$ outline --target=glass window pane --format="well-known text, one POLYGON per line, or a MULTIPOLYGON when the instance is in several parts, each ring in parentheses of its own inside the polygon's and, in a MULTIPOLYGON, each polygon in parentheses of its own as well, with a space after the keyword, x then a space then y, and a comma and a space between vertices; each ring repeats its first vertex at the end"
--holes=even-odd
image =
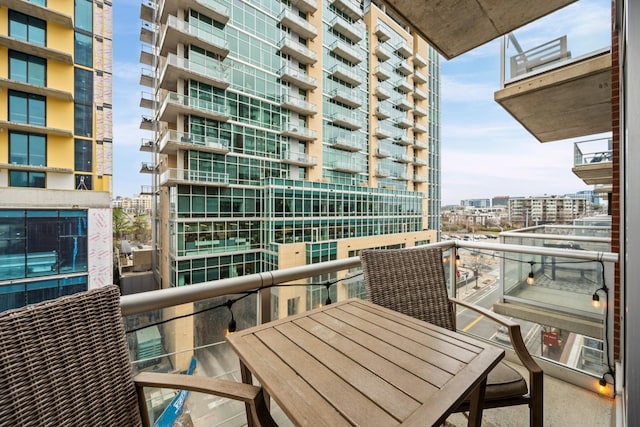
POLYGON ((27 98, 22 93, 10 92, 9 101, 9 120, 21 123, 28 123, 28 117, 27 98))
POLYGON ((28 16, 21 13, 10 10, 9 13, 9 36, 23 41, 28 41, 28 16))
POLYGON ((75 46, 74 53, 75 63, 89 67, 93 66, 92 47, 92 37, 81 33, 75 32, 75 46))
POLYGON ((53 299, 59 296, 57 280, 48 280, 50 281, 36 282, 27 284, 27 304, 33 304, 47 300, 53 299))
POLYGON ((31 17, 29 17, 29 32, 28 37, 30 43, 37 44, 42 46, 46 46, 46 21, 31 17))
POLYGON ((41 135, 29 135, 29 164, 37 166, 46 166, 46 137, 41 135))
POLYGON ((91 105, 86 105, 75 103, 74 106, 74 134, 87 137, 92 137, 93 113, 93 109, 91 105))
POLYGON ((93 73, 90 71, 78 68, 75 68, 74 73, 74 90, 75 94, 74 99, 76 103, 87 105, 91 105, 93 101, 93 73))
POLYGON ((11 80, 23 82, 27 82, 27 55, 19 52, 10 51, 9 58, 9 76, 11 80))
POLYGON ((28 110, 29 108, 29 116, 28 123, 35 125, 45 126, 46 122, 46 103, 44 98, 36 95, 31 95, 29 98, 28 110))
POLYGON ((11 132, 9 140, 9 162, 13 164, 20 164, 24 165, 28 164, 28 135, 21 133, 11 132))
POLYGON ((91 32, 93 31, 92 25, 93 9, 92 11, 93 2, 90 0, 76 0, 75 3, 75 20, 74 18, 75 27, 81 29, 91 32))
POLYGON ((28 187, 28 173, 24 171, 9 171, 9 185, 13 187, 28 187))
POLYGON ((29 187, 38 188, 46 188, 46 177, 45 173, 41 172, 29 172, 29 187))
POLYGON ((74 167, 76 171, 92 172, 92 159, 93 155, 92 150, 92 141, 87 140, 75 139, 74 162, 74 167))
MULTIPOLYGON (((11 309, 22 307, 26 305, 25 285, 4 285, 0 287, 0 312, 5 311, 11 309)), ((0 278, 6 278, 2 276, 2 267, 0 267, 0 278)))
POLYGON ((28 66, 28 82, 35 85, 44 86, 46 85, 46 59, 42 58, 30 56, 28 66))

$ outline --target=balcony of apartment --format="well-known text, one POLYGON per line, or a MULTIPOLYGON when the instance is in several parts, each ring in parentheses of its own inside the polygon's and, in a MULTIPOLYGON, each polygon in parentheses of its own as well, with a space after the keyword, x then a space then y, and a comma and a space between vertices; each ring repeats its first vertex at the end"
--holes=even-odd
POLYGON ((155 131, 157 122, 152 118, 148 116, 143 116, 141 117, 141 121, 138 129, 150 131, 155 131))
POLYGON ((224 25, 228 22, 230 15, 230 9, 225 3, 215 0, 182 0, 178 2, 171 0, 158 0, 158 5, 160 22, 165 22, 169 15, 176 16, 180 10, 188 10, 190 9, 206 16, 224 25))
POLYGON ((142 21, 140 29, 140 35, 139 39, 144 43, 152 45, 154 44, 154 38, 158 32, 158 26, 151 22, 142 21))
POLYGON ((427 176, 418 174, 414 174, 413 177, 413 181, 417 183, 424 183, 428 182, 428 180, 427 176))
POLYGON ((31 133, 37 133, 54 136, 73 137, 73 132, 68 129, 51 127, 44 124, 41 125, 37 124, 32 124, 9 120, 0 120, 0 133, 4 130, 17 131, 31 133))
POLYGON ((283 154, 282 163, 299 166, 307 167, 316 166, 317 164, 317 157, 309 155, 305 153, 295 152, 287 152, 283 154))
POLYGON ((146 87, 155 88, 156 77, 156 73, 152 70, 147 68, 142 68, 139 82, 140 84, 141 85, 146 87))
POLYGON ((328 162, 328 167, 334 171, 347 173, 354 174, 360 173, 362 171, 360 166, 356 163, 355 159, 349 156, 328 162))
POLYGON ((376 95, 379 100, 385 100, 390 98, 391 96, 391 92, 380 84, 378 84, 375 89, 375 93, 376 95))
POLYGON ((379 147, 378 147, 376 151, 375 156, 378 158, 387 158, 391 157, 391 153, 389 150, 379 147))
POLYGON ((403 93, 407 93, 413 90, 414 89, 412 84, 410 83, 406 77, 405 77, 398 79, 394 84, 395 88, 399 91, 403 93))
POLYGON ((398 145, 405 146, 409 146, 413 145, 413 139, 409 137, 406 133, 405 133, 398 135, 393 138, 393 142, 398 145))
POLYGON ((31 83, 24 82, 1 77, 0 78, 0 88, 4 88, 12 90, 16 90, 29 93, 57 99, 65 101, 74 101, 73 93, 65 90, 62 90, 47 86, 38 85, 31 83))
POLYGON ((428 78, 425 74, 420 71, 416 70, 414 70, 413 75, 413 79, 414 83, 420 84, 424 84, 428 83, 428 78))
POLYGON ((140 173, 151 174, 154 172, 155 168, 152 162, 142 162, 141 165, 139 172, 140 173))
POLYGON ((356 130, 361 128, 362 124, 357 114, 344 112, 335 112, 329 116, 330 122, 334 125, 346 128, 352 130, 356 130))
POLYGON ((415 150, 424 150, 428 149, 428 144, 427 142, 416 139, 413 142, 414 151, 415 150))
POLYGON ((375 30, 375 34, 377 37, 379 42, 385 42, 392 38, 393 36, 393 31, 387 26, 381 23, 377 24, 375 30))
POLYGON ((612 185, 613 177, 612 140, 609 138, 601 138, 574 142, 574 166, 571 171, 588 185, 612 185))
POLYGON ((317 113, 317 105, 308 101, 303 97, 294 95, 290 93, 284 93, 280 98, 280 106, 303 115, 312 115, 317 113))
POLYGON ((360 42, 364 37, 366 30, 365 24, 362 21, 352 22, 347 21, 346 19, 339 15, 335 15, 334 19, 328 25, 335 31, 341 34, 353 42, 356 43, 360 42))
POLYGON ((144 44, 141 47, 139 63, 149 66, 153 66, 155 61, 158 55, 155 47, 144 44))
POLYGON ((228 43, 221 34, 217 34, 206 28, 200 28, 180 19, 173 15, 169 15, 165 24, 163 26, 163 31, 160 40, 160 55, 167 56, 169 52, 176 52, 178 45, 193 45, 224 57, 229 53, 228 43))
POLYGON ((291 83, 296 86, 302 89, 308 90, 312 90, 318 87, 318 83, 316 78, 310 76, 304 71, 289 64, 282 67, 279 71, 280 80, 291 83))
POLYGON ((36 44, 9 36, 4 34, 0 34, 0 46, 8 49, 13 50, 59 62, 69 65, 73 65, 73 54, 66 52, 57 50, 49 47, 36 44))
POLYGON ((393 171, 391 175, 391 178, 399 181, 408 181, 412 180, 413 176, 413 175, 403 171, 393 171))
POLYGON ((229 118, 228 106, 214 102, 172 92, 168 92, 165 96, 161 103, 158 117, 160 121, 171 123, 176 123, 178 115, 194 115, 218 121, 227 121, 229 118))
POLYGON ((340 40, 335 40, 329 47, 330 51, 354 64, 358 64, 364 60, 363 56, 359 49, 359 45, 352 45, 344 41, 340 40))
POLYGON ((375 129, 375 136, 379 139, 386 139, 390 138, 393 134, 393 129, 390 129, 392 128, 386 126, 382 126, 382 124, 378 124, 380 125, 375 129))
POLYGON ((150 109, 154 109, 156 105, 156 99, 152 93, 146 92, 142 92, 141 95, 139 105, 141 108, 150 109))
POLYGON ((349 17, 354 20, 358 20, 362 18, 363 12, 360 2, 355 0, 334 0, 330 2, 332 3, 333 7, 342 12, 349 17))
POLYGON ((363 78, 355 71, 351 68, 342 63, 337 63, 332 67, 330 68, 329 73, 332 76, 343 81, 355 86, 359 86, 362 82, 363 78))
POLYGON ((330 98, 335 101, 339 102, 352 108, 356 108, 361 106, 363 102, 358 92, 352 90, 336 88, 329 93, 330 98))
POLYGON ((287 35, 282 38, 278 44, 278 48, 281 53, 288 55, 303 64, 312 64, 317 62, 317 54, 312 50, 289 35, 287 35))
POLYGON ((428 62, 426 58, 425 58, 421 55, 417 53, 416 52, 413 56, 413 62, 414 66, 419 67, 426 67, 428 64, 428 62))
POLYGON ((402 60, 395 64, 395 69, 405 75, 409 75, 413 73, 413 69, 407 60, 402 60))
POLYGON ((364 149, 365 145, 357 138, 352 136, 338 136, 329 138, 328 143, 331 147, 341 150, 351 152, 358 152, 364 149))
POLYGON ((392 116, 392 112, 383 106, 379 104, 376 108, 376 117, 380 120, 388 119, 392 116))
POLYGON ((305 19, 301 17, 295 12, 288 8, 284 8, 277 18, 280 24, 285 26, 292 30, 295 33, 306 39, 313 39, 317 36, 318 32, 317 28, 305 19))
POLYGON ((401 56, 405 58, 411 57, 413 52, 412 49, 409 45, 405 40, 402 40, 394 46, 395 51, 401 56))
MULTIPOLYGON (((196 287, 178 286, 158 291, 125 296, 120 299, 124 325, 133 338, 129 342, 133 373, 147 370, 162 372, 185 370, 192 358, 196 358, 198 375, 241 380, 238 358, 225 340, 233 313, 234 326, 241 329, 306 311, 325 303, 328 296, 333 303, 354 296, 366 298, 358 257, 345 259, 200 283, 196 287)), ((530 352, 544 371, 544 424, 556 426, 591 425, 605 426, 614 425, 614 401, 610 399, 611 387, 602 394, 597 393, 598 379, 604 369, 603 352, 588 346, 595 343, 586 336, 569 330, 555 331, 545 325, 517 319, 530 352), (553 342, 554 331, 561 338, 553 342), (559 348, 549 344, 559 343, 559 348)), ((493 243, 447 241, 430 245, 445 250, 444 264, 449 295, 489 309, 500 300, 502 283, 511 272, 503 273, 500 260, 511 256, 507 246, 493 243), (450 261, 458 255, 461 262, 460 271, 466 273, 467 279, 456 278, 456 263, 450 261)), ((246 425, 245 406, 241 403, 191 393, 186 399, 190 421, 197 425, 228 425, 231 419, 235 425, 246 425)), ((456 314, 457 331, 505 349, 507 363, 519 370, 523 370, 497 326, 478 315, 474 315, 467 310, 459 310, 456 314)), ((498 427, 528 425, 528 409, 526 405, 507 408, 484 409, 482 424, 498 427)), ((175 393, 152 389, 147 391, 152 411, 157 417, 174 397, 175 393)), ((514 249, 525 258, 543 251, 549 259, 556 258, 557 250, 517 245, 514 249)), ((273 400, 270 411, 280 425, 292 425, 273 400)), ((583 251, 567 250, 571 260, 581 261, 590 259, 583 251)), ((454 414, 447 420, 454 426, 468 425, 462 414, 454 414)), ((556 301, 564 306, 575 295, 556 301)), ((205 244, 219 244, 222 239, 217 242, 204 240, 205 244)), ((611 261, 605 261, 608 270, 612 267, 611 261)), ((568 308, 567 317, 573 317, 572 311, 568 308)))
POLYGON ((294 6, 304 13, 314 13, 317 9, 317 7, 316 0, 291 0, 290 2, 292 6, 294 6))
POLYGON ((379 80, 382 81, 388 80, 393 74, 393 70, 388 66, 384 63, 378 63, 380 64, 376 66, 374 73, 379 80))
POLYGON ((413 162, 414 157, 405 153, 404 153, 402 154, 394 155, 393 158, 394 161, 400 163, 405 164, 409 164, 413 162))
POLYGON ((153 195, 157 194, 157 193, 156 189, 152 186, 142 185, 140 191, 139 195, 153 195))
POLYGON ((421 107, 417 105, 414 105, 414 111, 413 109, 414 115, 414 117, 424 117, 428 115, 428 112, 426 108, 421 107))
POLYGON ((290 123, 287 123, 283 129, 280 134, 284 136, 303 141, 315 141, 317 138, 317 131, 310 129, 303 125, 290 123))
POLYGON ((141 2, 140 17, 141 20, 149 22, 153 22, 158 6, 157 2, 154 0, 144 0, 141 2))
POLYGON ((153 140, 145 138, 142 138, 140 144, 139 151, 144 152, 148 152, 152 153, 154 152, 155 144, 153 140))
POLYGON ((425 125, 415 122, 414 121, 413 126, 414 133, 418 134, 427 133, 428 131, 427 127, 425 125))
POLYGON ((425 2, 418 4, 401 0, 392 0, 385 2, 385 7, 402 21, 407 24, 448 60, 536 20, 571 3, 575 0, 552 0, 533 5, 528 0, 516 0, 516 2, 494 4, 490 6, 475 0, 465 0, 458 2, 454 8, 447 3, 435 2, 425 2), (473 27, 473 31, 468 30, 473 27))
POLYGON ((182 132, 174 130, 167 130, 159 137, 159 151, 161 154, 176 155, 179 150, 189 150, 207 152, 217 154, 227 154, 230 150, 230 145, 229 141, 221 138, 196 134, 194 133, 182 132))
POLYGON ((405 115, 400 115, 394 119, 394 123, 397 127, 405 129, 409 128, 413 126, 413 121, 408 119, 405 115))
POLYGON ((213 86, 218 88, 225 89, 230 85, 230 77, 228 69, 220 60, 213 58, 206 58, 201 61, 197 61, 187 58, 180 57, 175 54, 169 53, 161 65, 160 80, 160 87, 170 91, 177 91, 178 81, 196 80, 213 86))
POLYGON ((217 187, 225 187, 229 185, 229 175, 225 173, 203 171, 184 169, 177 169, 171 168, 164 171, 160 176, 160 186, 172 186, 184 184, 190 184, 217 187))
POLYGON ((428 95, 426 91, 423 90, 416 87, 411 89, 413 89, 413 94, 414 100, 423 100, 428 99, 428 95))
POLYGON ((387 61, 393 56, 393 52, 390 47, 385 44, 381 44, 379 42, 375 49, 375 53, 379 60, 383 61, 387 61))
POLYGON ((55 6, 43 6, 28 0, 3 0, 3 6, 22 13, 60 26, 69 29, 73 29, 73 20, 72 16, 55 9, 55 6))
POLYGON ((419 166, 427 166, 428 164, 428 162, 424 159, 418 157, 414 157, 412 161, 414 165, 419 166))
POLYGON ((383 168, 385 167, 378 166, 377 170, 376 168, 375 176, 379 178, 387 178, 391 176, 391 171, 387 168, 383 168))
POLYGON ((413 109, 413 103, 409 101, 406 97, 407 96, 400 96, 393 101, 394 105, 399 109, 403 111, 408 111, 412 109, 413 109))
MULTIPOLYGON (((506 37, 502 45, 502 88, 494 93, 495 100, 541 142, 546 142, 597 134, 611 131, 611 72, 610 23, 606 20, 596 20, 587 38, 578 31, 550 35, 553 39, 542 44, 533 40, 535 28, 524 28, 506 37)), ((563 32, 571 29, 561 28, 563 32)), ((575 7, 582 7, 579 2, 575 7)))

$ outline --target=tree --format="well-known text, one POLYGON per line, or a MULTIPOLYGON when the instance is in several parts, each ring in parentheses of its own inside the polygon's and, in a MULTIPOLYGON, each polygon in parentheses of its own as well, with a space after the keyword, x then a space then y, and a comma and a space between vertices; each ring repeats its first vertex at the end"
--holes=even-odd
POLYGON ((120 208, 114 208, 112 211, 112 217, 113 233, 116 241, 120 241, 124 236, 126 236, 131 229, 131 223, 129 218, 127 214, 120 208))
POLYGON ((151 230, 148 217, 145 215, 137 215, 131 225, 129 230, 133 237, 133 239, 141 243, 148 243, 151 239, 151 230))

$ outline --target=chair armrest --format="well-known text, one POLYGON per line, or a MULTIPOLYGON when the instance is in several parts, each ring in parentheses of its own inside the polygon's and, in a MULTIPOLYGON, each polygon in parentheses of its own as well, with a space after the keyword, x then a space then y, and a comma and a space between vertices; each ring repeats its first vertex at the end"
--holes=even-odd
POLYGON ((455 304, 472 310, 506 327, 507 327, 511 343, 514 351, 525 368, 529 371, 531 381, 539 381, 542 377, 543 371, 531 356, 522 337, 521 332, 520 325, 512 320, 483 307, 468 303, 455 298, 450 298, 450 301, 455 304))
MULTIPOLYGON (((140 398, 144 399, 143 387, 149 387, 166 388, 192 391, 205 393, 244 402, 249 408, 255 421, 257 426, 276 426, 266 406, 262 387, 220 379, 201 376, 147 372, 143 372, 138 374, 133 378, 140 398)), ((146 416, 146 412, 142 416, 146 416)))

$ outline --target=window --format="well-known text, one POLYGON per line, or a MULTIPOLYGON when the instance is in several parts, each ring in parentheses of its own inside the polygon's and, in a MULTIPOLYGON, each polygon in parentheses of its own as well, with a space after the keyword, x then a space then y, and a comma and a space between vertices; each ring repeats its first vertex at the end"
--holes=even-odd
MULTIPOLYGON (((93 72, 75 67, 74 74, 74 97, 75 101, 74 106, 74 133, 80 136, 91 137, 93 133, 93 72)), ((76 169, 80 171, 85 169, 76 169)))
POLYGON ((9 36, 16 39, 43 46, 46 46, 46 21, 33 17, 11 10, 9 12, 9 36))
POLYGON ((74 160, 74 167, 75 171, 91 172, 93 171, 92 164, 93 155, 92 148, 93 142, 90 140, 75 139, 74 160))
POLYGON ((74 22, 75 24, 75 28, 84 30, 88 32, 93 32, 93 21, 92 23, 93 11, 92 7, 94 2, 91 0, 75 0, 75 17, 74 22))
MULTIPOLYGON (((10 132, 9 137, 9 162, 13 164, 37 166, 46 166, 46 137, 43 135, 32 134, 17 132, 10 132)), ((9 185, 13 187, 28 187, 45 188, 46 183, 44 172, 23 171, 9 170, 9 185)))
POLYGON ((46 113, 46 98, 42 96, 15 91, 9 91, 9 120, 16 122, 44 126, 46 121, 45 117, 46 113))
POLYGON ((28 83, 40 86, 46 86, 46 59, 11 50, 9 52, 9 78, 12 80, 28 83))
POLYGON ((91 190, 93 189, 92 184, 92 176, 90 175, 76 175, 75 178, 76 189, 79 190, 91 190))
POLYGON ((87 35, 76 31, 75 34, 75 38, 74 53, 75 63, 81 65, 89 67, 93 67, 93 54, 92 50, 93 46, 92 42, 93 40, 91 35, 87 35))

